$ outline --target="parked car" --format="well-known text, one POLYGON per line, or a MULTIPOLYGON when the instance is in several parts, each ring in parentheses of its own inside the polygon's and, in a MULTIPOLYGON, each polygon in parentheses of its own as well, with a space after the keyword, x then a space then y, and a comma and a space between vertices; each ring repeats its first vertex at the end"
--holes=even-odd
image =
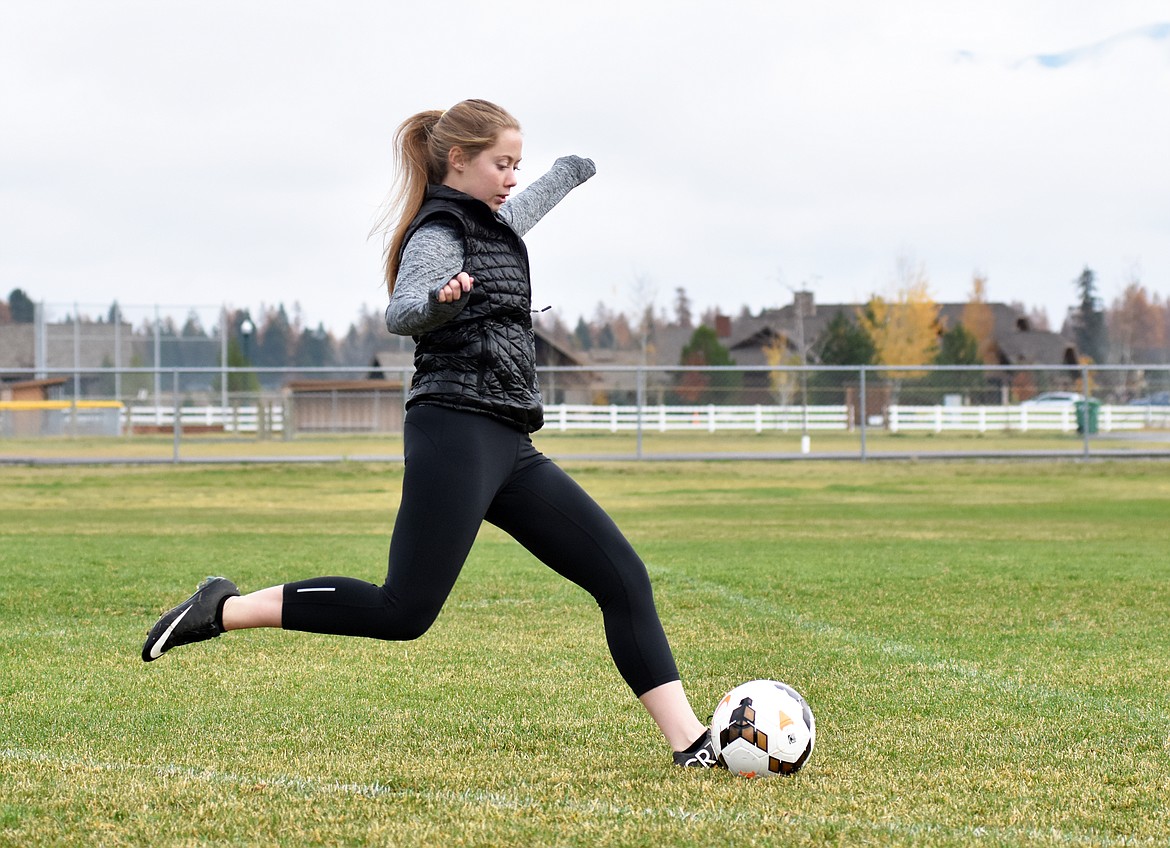
POLYGON ((1024 401, 1021 405, 1025 406, 1048 405, 1072 405, 1085 399, 1082 394, 1073 392, 1057 391, 1052 392, 1045 392, 1024 401))
POLYGON ((1150 395, 1129 401, 1129 405, 1136 406, 1170 406, 1170 392, 1157 392, 1150 395))

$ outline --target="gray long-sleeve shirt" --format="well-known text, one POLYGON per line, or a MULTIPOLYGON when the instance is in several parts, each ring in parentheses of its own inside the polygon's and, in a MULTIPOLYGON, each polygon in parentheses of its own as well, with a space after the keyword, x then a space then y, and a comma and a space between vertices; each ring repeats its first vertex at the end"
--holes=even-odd
MULTIPOLYGON (((463 270, 464 256, 462 235, 455 226, 443 221, 432 221, 417 230, 405 247, 391 298, 385 314, 386 325, 390 332, 402 335, 418 335, 440 326, 458 315, 468 302, 466 297, 450 303, 440 303, 435 292, 463 270)), ((558 158, 551 169, 501 206, 497 215, 522 237, 574 188, 589 179, 596 171, 593 161, 577 156, 558 158)))

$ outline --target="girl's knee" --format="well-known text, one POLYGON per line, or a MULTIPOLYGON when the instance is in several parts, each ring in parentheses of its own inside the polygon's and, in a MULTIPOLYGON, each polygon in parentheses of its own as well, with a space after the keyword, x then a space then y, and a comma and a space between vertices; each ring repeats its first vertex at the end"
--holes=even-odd
POLYGON ((438 616, 439 609, 417 609, 406 612, 400 610, 397 614, 384 616, 375 637, 388 641, 411 641, 419 639, 428 631, 438 616))

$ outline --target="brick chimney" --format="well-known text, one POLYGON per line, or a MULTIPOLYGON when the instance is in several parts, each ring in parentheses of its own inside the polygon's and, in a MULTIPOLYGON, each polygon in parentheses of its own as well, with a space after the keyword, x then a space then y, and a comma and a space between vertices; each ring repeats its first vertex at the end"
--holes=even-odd
POLYGON ((812 317, 816 315, 816 308, 814 294, 812 291, 801 291, 794 292, 794 304, 797 316, 812 317))

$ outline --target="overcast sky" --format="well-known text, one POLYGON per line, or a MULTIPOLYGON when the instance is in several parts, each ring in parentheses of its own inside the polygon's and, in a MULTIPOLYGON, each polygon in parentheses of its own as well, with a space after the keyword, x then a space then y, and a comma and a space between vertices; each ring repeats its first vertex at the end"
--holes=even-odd
POLYGON ((809 287, 819 303, 858 301, 894 291, 899 258, 923 265, 936 301, 965 301, 975 271, 987 276, 989 298, 1045 308, 1056 328, 1075 299, 1074 280, 1086 264, 1098 273, 1100 295, 1110 302, 1132 278, 1164 297, 1170 294, 1170 6, 1166 0, 1049 0, 772 2, 628 0, 401 3, 388 0, 99 0, 4 0, 0 5, 0 298, 16 287, 51 305, 188 305, 300 304, 306 319, 342 333, 363 306, 381 311, 380 239, 368 237, 392 180, 391 135, 405 116, 470 97, 488 98, 513 111, 525 130, 522 186, 564 153, 592 157, 599 172, 529 233, 536 306, 551 305, 570 326, 600 303, 631 314, 647 290, 665 308, 683 287, 697 312, 714 305, 732 314, 790 303, 792 289, 809 287))

